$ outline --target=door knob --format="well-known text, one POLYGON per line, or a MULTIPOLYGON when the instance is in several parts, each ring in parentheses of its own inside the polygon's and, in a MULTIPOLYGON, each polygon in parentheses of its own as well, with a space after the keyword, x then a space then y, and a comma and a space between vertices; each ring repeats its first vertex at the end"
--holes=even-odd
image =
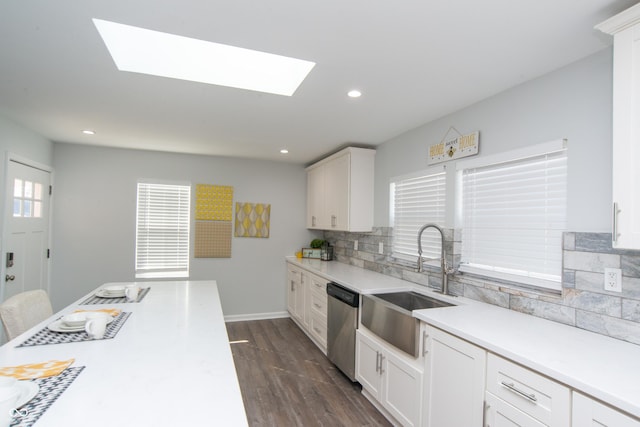
POLYGON ((13 275, 7 275, 5 276, 5 280, 6 282, 10 281, 13 281, 15 278, 15 276, 13 275))

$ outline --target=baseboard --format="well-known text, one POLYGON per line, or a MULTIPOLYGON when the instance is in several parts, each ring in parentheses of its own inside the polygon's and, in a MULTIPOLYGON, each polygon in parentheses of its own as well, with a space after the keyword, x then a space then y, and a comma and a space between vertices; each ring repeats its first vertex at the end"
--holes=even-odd
POLYGON ((289 313, 285 311, 285 312, 260 313, 249 314, 224 316, 225 322, 233 322, 244 321, 259 320, 270 319, 283 318, 290 317, 289 313))

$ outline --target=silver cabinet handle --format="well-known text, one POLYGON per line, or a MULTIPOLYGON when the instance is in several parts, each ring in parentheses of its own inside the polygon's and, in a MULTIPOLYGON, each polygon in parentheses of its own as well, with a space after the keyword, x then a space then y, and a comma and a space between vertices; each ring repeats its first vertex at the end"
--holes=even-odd
POLYGON ((332 227, 336 227, 337 219, 338 218, 334 215, 332 215, 331 218, 331 225, 332 227))
POLYGON ((316 303, 314 303, 314 306, 319 309, 323 307, 322 306, 316 303))
POLYGON ((377 373, 380 372, 380 353, 378 352, 376 352, 376 371, 377 373))
POLYGON ((294 280, 291 280, 291 290, 292 292, 295 291, 294 284, 294 280))
POLYGON ((316 216, 312 216, 312 227, 315 227, 316 225, 316 216))
POLYGON ((423 333, 423 356, 426 356, 428 352, 427 347, 427 340, 429 336, 425 330, 423 333))
POLYGON ((385 358, 381 353, 380 355, 380 374, 381 376, 384 372, 383 367, 383 359, 385 358))
POLYGON ((613 206, 613 220, 612 229, 613 227, 612 234, 612 243, 616 243, 619 236, 618 229, 618 221, 617 219, 618 215, 621 211, 618 207, 618 203, 614 201, 613 206))
POLYGON ((518 389, 513 383, 507 383, 503 381, 502 380, 501 385, 505 387, 509 390, 513 392, 534 402, 537 402, 537 398, 536 398, 535 394, 530 394, 518 389))

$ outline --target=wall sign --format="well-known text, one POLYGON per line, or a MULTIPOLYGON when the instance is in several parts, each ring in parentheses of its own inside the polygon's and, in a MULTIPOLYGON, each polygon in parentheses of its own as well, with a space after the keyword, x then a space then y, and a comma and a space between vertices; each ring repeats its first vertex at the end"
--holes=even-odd
POLYGON ((448 132, 440 143, 429 146, 429 153, 428 164, 434 164, 446 161, 465 157, 478 154, 479 144, 479 131, 474 132, 466 135, 463 135, 456 131, 459 136, 452 138, 448 136, 450 130, 455 130, 455 128, 450 127, 448 132))

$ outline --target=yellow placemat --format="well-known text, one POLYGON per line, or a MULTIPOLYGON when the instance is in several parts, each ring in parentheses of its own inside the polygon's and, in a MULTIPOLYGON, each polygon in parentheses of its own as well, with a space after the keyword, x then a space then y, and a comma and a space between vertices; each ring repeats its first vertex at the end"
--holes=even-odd
POLYGON ((102 308, 104 309, 87 310, 79 309, 74 311, 77 312, 100 312, 108 314, 114 317, 118 316, 121 312, 122 310, 115 308, 102 308))
POLYGON ((59 375, 62 372, 76 360, 74 358, 64 361, 60 361, 54 360, 46 362, 27 364, 11 367, 0 368, 0 376, 8 376, 16 378, 20 380, 25 380, 37 378, 42 378, 59 375))

